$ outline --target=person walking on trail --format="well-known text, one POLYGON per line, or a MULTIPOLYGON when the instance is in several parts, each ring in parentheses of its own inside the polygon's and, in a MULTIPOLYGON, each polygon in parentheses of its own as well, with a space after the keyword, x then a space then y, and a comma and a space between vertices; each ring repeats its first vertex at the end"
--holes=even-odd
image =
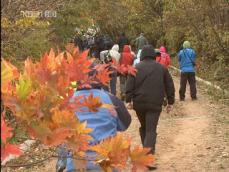
POLYGON ((170 111, 175 100, 175 90, 173 81, 168 69, 163 66, 155 61, 156 56, 154 48, 150 45, 148 45, 143 47, 141 54, 142 61, 136 65, 137 72, 135 77, 130 75, 128 77, 126 87, 126 97, 127 107, 135 110, 141 126, 139 129, 141 140, 143 147, 151 148, 150 154, 155 154, 155 147, 157 135, 156 131, 159 118, 162 108, 164 97, 166 93, 168 101, 167 112, 170 111))
POLYGON ((170 55, 166 52, 166 48, 163 46, 161 46, 159 50, 161 52, 159 54, 161 55, 157 55, 156 60, 157 62, 163 65, 164 65, 167 69, 170 64, 170 55))
POLYGON ((137 52, 141 49, 146 45, 148 45, 148 40, 145 38, 143 33, 141 33, 139 37, 136 38, 135 43, 136 49, 137 47, 137 52))
MULTIPOLYGON (((125 131, 129 126, 131 122, 131 117, 123 102, 115 96, 103 90, 101 84, 93 84, 91 89, 85 88, 79 89, 75 92, 73 97, 82 96, 88 96, 91 94, 96 97, 99 97, 102 103, 111 104, 116 108, 113 113, 110 109, 99 108, 97 112, 91 112, 83 110, 75 114, 80 121, 81 122, 87 122, 87 127, 93 129, 90 135, 92 139, 88 145, 93 145, 97 144, 101 141, 116 135, 118 131, 125 131)), ((56 168, 58 172, 62 172, 66 167, 66 172, 71 172, 76 171, 77 168, 71 155, 62 145, 59 150, 58 156, 60 157, 57 162, 56 168)), ((99 166, 95 164, 90 161, 87 162, 86 170, 103 171, 99 166)), ((93 158, 96 154, 95 152, 88 150, 85 155, 90 158, 91 157, 93 158)))
MULTIPOLYGON (((120 60, 120 57, 119 48, 118 44, 116 44, 110 49, 112 50, 105 50, 101 52, 100 53, 100 59, 103 63, 107 64, 111 64, 113 62, 117 63, 118 64, 120 60)), ((110 92, 114 95, 116 95, 116 89, 117 77, 117 73, 116 69, 112 68, 111 65, 108 67, 110 68, 108 69, 112 71, 112 73, 110 75, 111 78, 110 83, 110 92)), ((108 88, 107 92, 109 90, 108 88)))
MULTIPOLYGON (((120 65, 126 67, 129 65, 131 66, 133 65, 134 57, 131 53, 130 47, 127 45, 125 45, 123 49, 123 50, 122 54, 121 52, 120 65)), ((127 76, 127 72, 126 72, 122 74, 120 74, 120 83, 121 99, 124 100, 125 100, 125 96, 126 84, 127 76)))
POLYGON ((191 48, 191 45, 189 41, 184 41, 183 45, 183 49, 179 51, 178 55, 178 59, 180 67, 181 73, 180 83, 180 87, 179 92, 180 100, 183 101, 185 100, 185 95, 187 82, 187 80, 190 86, 190 92, 192 100, 197 100, 197 95, 195 74, 195 67, 196 55, 195 51, 191 48))
POLYGON ((122 52, 123 50, 124 45, 129 45, 129 41, 124 32, 122 33, 121 33, 119 38, 118 43, 120 50, 118 51, 122 52))
POLYGON ((108 34, 105 34, 103 37, 103 44, 104 48, 103 46, 104 50, 106 50, 111 49, 114 44, 112 39, 111 38, 108 34))
POLYGON ((119 46, 119 45, 117 44, 113 45, 113 47, 109 50, 105 50, 100 52, 100 59, 104 64, 106 59, 107 61, 106 56, 109 51, 111 57, 115 60, 116 63, 119 63, 120 59, 120 55, 121 56, 119 52, 119 46))

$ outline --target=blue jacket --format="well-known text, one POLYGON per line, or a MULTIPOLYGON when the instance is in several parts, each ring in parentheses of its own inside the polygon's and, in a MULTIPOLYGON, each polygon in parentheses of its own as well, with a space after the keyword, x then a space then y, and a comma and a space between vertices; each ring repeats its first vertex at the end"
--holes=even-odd
POLYGON ((181 50, 180 51, 178 54, 178 58, 180 66, 181 72, 195 72, 195 69, 192 63, 192 61, 195 62, 196 58, 196 54, 194 50, 190 48, 186 48, 181 50))
MULTIPOLYGON (((76 115, 78 119, 82 122, 88 121, 87 122, 87 126, 88 128, 92 128, 94 130, 89 134, 91 135, 93 139, 89 144, 91 145, 96 144, 103 140, 112 136, 116 135, 118 131, 122 131, 126 130, 130 123, 131 119, 131 118, 123 103, 119 104, 120 103, 117 97, 109 95, 109 93, 103 90, 95 89, 87 89, 89 90, 84 90, 76 91, 74 95, 74 97, 79 96, 88 96, 92 93, 94 97, 100 97, 102 103, 110 104, 114 104, 114 106, 119 109, 117 109, 112 113, 107 109, 103 108, 99 108, 97 112, 89 112, 86 107, 82 108, 83 112, 77 112, 76 115)), ((66 164, 67 171, 71 171, 71 170, 75 169, 74 163, 72 158, 67 158, 67 166, 66 164)), ((97 166, 93 164, 93 163, 89 161, 87 165, 87 170, 99 170, 100 168, 97 164, 97 166)), ((95 152, 89 151, 87 151, 87 156, 91 157, 95 156, 95 152)))

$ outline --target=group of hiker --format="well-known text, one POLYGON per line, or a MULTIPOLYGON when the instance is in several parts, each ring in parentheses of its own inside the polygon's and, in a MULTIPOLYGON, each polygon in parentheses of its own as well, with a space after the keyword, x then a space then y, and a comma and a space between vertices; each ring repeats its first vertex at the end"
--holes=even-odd
POLYGON ((96 56, 94 57, 99 58, 99 53, 104 50, 110 49, 113 45, 113 41, 109 35, 108 34, 104 34, 104 35, 98 32, 94 35, 89 33, 83 35, 78 33, 74 36, 73 43, 78 47, 80 51, 83 51, 87 49, 90 49, 90 55, 92 56, 96 56))
MULTIPOLYGON (((166 48, 162 46, 158 49, 156 49, 151 45, 149 43, 142 32, 135 40, 136 53, 131 50, 130 42, 123 32, 118 41, 109 48, 107 47, 99 52, 99 58, 101 62, 109 64, 113 60, 121 65, 129 65, 134 66, 137 70, 136 77, 127 73, 119 74, 115 69, 111 69, 112 73, 109 88, 101 84, 102 83, 93 85, 91 89, 85 88, 76 91, 75 96, 89 96, 91 93, 101 98, 102 103, 109 103, 114 105, 117 115, 112 115, 109 110, 100 107, 94 115, 93 113, 84 111, 75 113, 76 115, 81 122, 87 121, 87 127, 94 129, 90 134, 93 139, 90 144, 94 145, 105 139, 116 135, 118 131, 125 131, 129 126, 131 122, 131 117, 127 109, 134 109, 140 123, 139 133, 142 145, 144 147, 150 148, 150 154, 155 154, 155 148, 157 136, 157 124, 164 105, 168 113, 170 112, 175 101, 175 89, 173 80, 168 69, 170 62, 170 55, 166 52, 166 48), (121 101, 116 95, 116 88, 118 75, 120 79, 121 101)), ((189 82, 192 101, 197 99, 196 92, 195 69, 196 52, 191 47, 190 42, 186 41, 183 44, 183 49, 178 52, 178 59, 180 66, 181 74, 179 95, 180 101, 184 101, 187 82, 189 82)), ((74 172, 77 168, 73 162, 73 158, 68 151, 68 158, 63 156, 64 152, 63 147, 59 153, 59 158, 57 164, 57 171, 59 172, 65 168, 69 172, 74 172)), ((89 161, 86 168, 90 170, 100 171, 102 169, 99 166, 89 161)), ((86 153, 88 157, 93 156, 97 153, 89 150, 86 153)), ((155 169, 154 163, 152 166, 148 166, 148 170, 155 169)))

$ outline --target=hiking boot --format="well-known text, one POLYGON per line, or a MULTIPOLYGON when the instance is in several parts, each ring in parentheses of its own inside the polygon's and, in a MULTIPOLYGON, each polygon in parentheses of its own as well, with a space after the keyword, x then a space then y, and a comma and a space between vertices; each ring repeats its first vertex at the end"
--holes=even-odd
POLYGON ((157 167, 155 166, 147 166, 147 167, 149 171, 157 170, 157 167))
POLYGON ((191 99, 193 100, 191 101, 196 101, 197 99, 197 97, 195 97, 191 99))
POLYGON ((147 166, 148 170, 151 171, 158 169, 157 168, 157 164, 155 162, 153 165, 147 166))

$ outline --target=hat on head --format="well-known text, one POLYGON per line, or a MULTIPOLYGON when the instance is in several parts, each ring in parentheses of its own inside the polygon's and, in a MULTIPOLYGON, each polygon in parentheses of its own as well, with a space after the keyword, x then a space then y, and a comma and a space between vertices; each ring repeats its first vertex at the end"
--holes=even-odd
POLYGON ((145 60, 143 59, 150 58, 155 59, 156 57, 156 53, 152 45, 145 45, 142 49, 140 57, 140 60, 145 60))
POLYGON ((183 48, 191 48, 191 43, 188 41, 184 41, 183 46, 183 48))

